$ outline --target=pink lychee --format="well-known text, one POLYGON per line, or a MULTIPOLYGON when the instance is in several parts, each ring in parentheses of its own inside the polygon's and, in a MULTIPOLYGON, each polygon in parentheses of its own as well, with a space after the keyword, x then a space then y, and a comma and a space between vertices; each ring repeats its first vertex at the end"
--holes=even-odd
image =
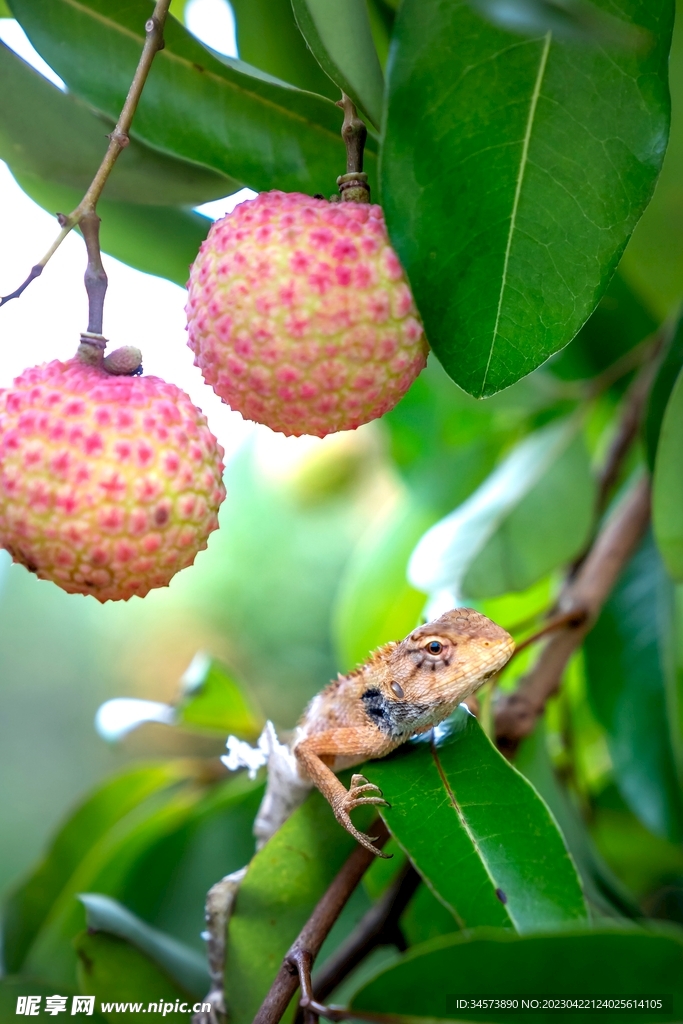
POLYGON ((234 211, 213 225, 190 272, 188 307, 189 344, 205 379, 225 402, 244 416, 286 434, 325 434, 356 427, 380 416, 396 404, 425 365, 427 346, 412 295, 398 259, 389 242, 381 207, 353 202, 332 203, 301 194, 271 191, 238 205, 234 211))
POLYGON ((0 396, 0 542, 18 563, 71 593, 91 594, 100 601, 123 600, 167 584, 177 571, 192 564, 198 551, 206 548, 208 535, 217 528, 217 510, 225 495, 222 479, 222 449, 208 428, 205 417, 182 390, 153 376, 115 376, 74 359, 67 362, 55 361, 26 370, 0 396))

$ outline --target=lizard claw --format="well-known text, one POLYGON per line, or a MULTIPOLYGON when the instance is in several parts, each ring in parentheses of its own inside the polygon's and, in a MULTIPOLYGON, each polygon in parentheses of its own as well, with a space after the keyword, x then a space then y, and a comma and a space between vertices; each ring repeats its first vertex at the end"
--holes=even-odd
POLYGON ((377 805, 390 807, 389 803, 383 798, 381 789, 377 786, 368 782, 364 776, 356 774, 352 776, 351 784, 344 803, 344 811, 349 812, 357 807, 365 805, 377 805), (360 794, 372 793, 376 794, 372 796, 365 796, 360 794))
POLYGON ((389 859, 389 855, 384 854, 372 844, 377 837, 369 837, 355 828, 349 816, 350 812, 359 806, 372 805, 391 806, 383 797, 381 791, 376 785, 370 783, 361 775, 356 774, 352 776, 350 787, 345 797, 335 809, 335 815, 340 824, 363 846, 382 858, 389 859), (377 795, 369 796, 361 795, 372 791, 377 795))

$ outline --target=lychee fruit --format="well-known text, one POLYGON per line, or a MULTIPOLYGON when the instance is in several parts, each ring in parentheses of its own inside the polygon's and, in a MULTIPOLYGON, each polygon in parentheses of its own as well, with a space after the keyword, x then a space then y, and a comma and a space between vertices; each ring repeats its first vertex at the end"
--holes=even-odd
POLYGON ((393 408, 425 365, 428 348, 412 295, 397 256, 389 243, 382 210, 376 205, 351 202, 332 203, 301 194, 272 191, 242 203, 212 227, 191 269, 187 304, 189 343, 205 379, 226 403, 246 417, 288 435, 319 435, 358 427, 393 408))
POLYGON ((182 390, 153 376, 115 376, 75 359, 65 362, 55 361, 25 370, 8 389, 0 392, 0 545, 41 579, 51 580, 70 593, 91 594, 100 601, 126 600, 167 584, 177 571, 192 564, 198 551, 206 548, 208 535, 217 528, 217 511, 224 497, 222 449, 210 431, 205 418, 182 390))

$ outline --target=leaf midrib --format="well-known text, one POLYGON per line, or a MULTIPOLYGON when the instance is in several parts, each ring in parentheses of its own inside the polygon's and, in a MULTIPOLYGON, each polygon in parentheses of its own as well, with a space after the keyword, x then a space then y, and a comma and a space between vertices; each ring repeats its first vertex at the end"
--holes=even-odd
MULTIPOLYGON (((498 890, 496 883, 490 872, 488 864, 479 845, 478 841, 470 827, 450 785, 441 763, 436 745, 433 738, 429 744, 432 758, 451 805, 459 821, 474 849, 481 864, 484 869, 494 891, 498 890)), ((507 906, 503 904, 503 909, 514 928, 514 924, 507 906)))
POLYGON ((509 230, 506 245, 498 303, 490 350, 482 382, 480 394, 483 396, 497 338, 506 286, 510 256, 521 194, 526 169, 528 162, 528 155, 530 143, 541 87, 545 73, 552 35, 550 31, 544 36, 544 43, 534 86, 532 93, 523 142, 512 207, 509 230))

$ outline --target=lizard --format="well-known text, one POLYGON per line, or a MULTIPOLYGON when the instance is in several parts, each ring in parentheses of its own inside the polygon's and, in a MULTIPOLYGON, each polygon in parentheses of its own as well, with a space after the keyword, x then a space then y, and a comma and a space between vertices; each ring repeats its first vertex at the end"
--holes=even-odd
MULTIPOLYGON (((516 649, 511 635, 484 615, 470 608, 456 608, 417 628, 400 642, 391 642, 377 649, 368 660, 347 675, 340 675, 310 701, 302 715, 290 744, 281 744, 271 722, 267 722, 256 749, 231 735, 227 743, 229 754, 221 758, 230 771, 246 766, 252 775, 265 764, 269 765, 266 791, 253 828, 260 849, 304 799, 314 785, 328 801, 339 824, 360 843, 379 857, 387 856, 373 845, 373 839, 355 828, 349 814, 354 808, 368 804, 387 806, 380 789, 361 775, 353 775, 348 791, 334 773, 372 759, 381 758, 415 735, 428 731, 448 717, 455 708, 505 665, 516 649)), ((206 909, 208 953, 213 987, 207 999, 213 1010, 195 1015, 194 1024, 214 1024, 225 1019, 223 984, 226 927, 239 886, 246 872, 246 867, 222 879, 210 890, 206 909)))
POLYGON ((301 776, 317 787, 330 805, 339 824, 366 848, 383 857, 370 838, 353 825, 349 812, 362 805, 388 805, 379 788, 360 775, 353 775, 348 791, 334 773, 372 759, 382 758, 413 736, 428 731, 448 717, 455 708, 505 665, 516 647, 510 634, 481 613, 469 608, 456 608, 421 626, 399 642, 391 642, 377 649, 366 662, 347 675, 340 675, 310 701, 296 729, 291 748, 301 776))

